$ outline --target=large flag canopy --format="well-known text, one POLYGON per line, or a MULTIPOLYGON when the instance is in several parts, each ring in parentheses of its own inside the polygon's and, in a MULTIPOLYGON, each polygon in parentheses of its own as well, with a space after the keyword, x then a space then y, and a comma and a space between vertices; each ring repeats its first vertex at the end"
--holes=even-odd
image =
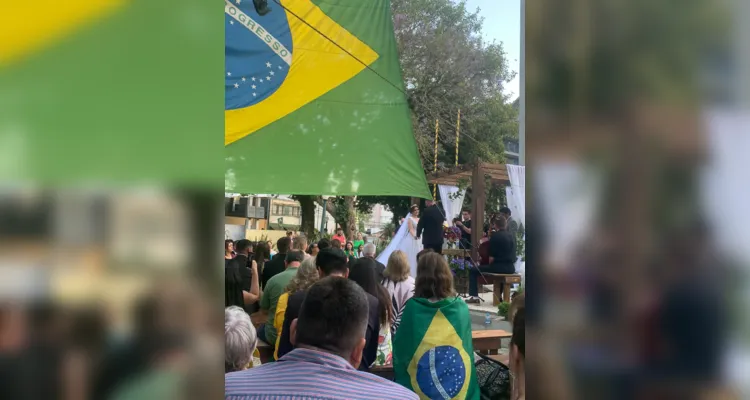
POLYGON ((297 0, 225 0, 226 39, 225 130, 226 159, 225 190, 235 192, 347 195, 396 195, 430 197, 411 127, 410 114, 405 98, 388 0, 339 0, 331 1, 297 0))

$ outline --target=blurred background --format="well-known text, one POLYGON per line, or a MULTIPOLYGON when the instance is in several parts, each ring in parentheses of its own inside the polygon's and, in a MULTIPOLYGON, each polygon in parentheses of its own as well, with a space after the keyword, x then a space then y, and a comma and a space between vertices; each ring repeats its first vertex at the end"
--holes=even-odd
POLYGON ((576 0, 525 2, 525 79, 525 127, 529 176, 527 191, 527 307, 535 327, 529 330, 529 381, 549 383, 529 386, 529 399, 685 399, 750 398, 750 359, 747 314, 747 268, 750 264, 750 174, 745 163, 750 152, 750 50, 747 40, 750 3, 743 1, 631 1, 576 0))
POLYGON ((116 399, 219 398, 223 390, 223 356, 221 256, 223 183, 224 15, 221 7, 205 1, 75 0, 62 3, 5 1, 0 4, 0 291, 0 399, 116 399))

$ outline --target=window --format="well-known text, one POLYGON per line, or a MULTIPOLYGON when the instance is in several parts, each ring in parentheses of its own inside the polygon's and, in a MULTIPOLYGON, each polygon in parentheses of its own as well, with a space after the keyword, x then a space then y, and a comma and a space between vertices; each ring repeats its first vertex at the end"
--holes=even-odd
POLYGON ((284 213, 282 214, 285 216, 292 216, 292 207, 290 206, 284 206, 283 209, 284 213))

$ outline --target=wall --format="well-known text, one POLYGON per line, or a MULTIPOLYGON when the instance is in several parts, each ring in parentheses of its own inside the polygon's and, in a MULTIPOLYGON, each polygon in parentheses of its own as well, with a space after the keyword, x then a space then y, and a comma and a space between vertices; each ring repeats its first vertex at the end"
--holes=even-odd
POLYGON ((248 229, 245 234, 245 238, 252 241, 256 241, 264 237, 268 240, 272 241, 274 244, 280 238, 286 236, 286 231, 268 230, 258 230, 248 229))

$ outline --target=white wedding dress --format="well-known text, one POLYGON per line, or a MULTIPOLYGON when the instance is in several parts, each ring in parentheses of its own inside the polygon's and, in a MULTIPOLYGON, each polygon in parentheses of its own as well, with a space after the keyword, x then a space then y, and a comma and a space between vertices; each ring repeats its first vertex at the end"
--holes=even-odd
POLYGON ((398 231, 390 243, 382 253, 378 255, 377 260, 387 266, 388 257, 396 250, 400 250, 407 254, 410 264, 411 276, 416 278, 417 264, 416 259, 417 255, 423 248, 421 241, 415 237, 417 228, 418 220, 409 214, 405 219, 398 231))

